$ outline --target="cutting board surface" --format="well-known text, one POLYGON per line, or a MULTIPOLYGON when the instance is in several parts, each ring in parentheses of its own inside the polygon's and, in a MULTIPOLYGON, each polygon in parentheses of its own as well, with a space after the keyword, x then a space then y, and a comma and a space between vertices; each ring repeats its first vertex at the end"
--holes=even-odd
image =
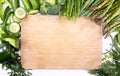
POLYGON ((77 18, 75 22, 64 19, 59 18, 58 16, 42 15, 30 15, 22 21, 21 32, 21 60, 22 66, 26 69, 97 69, 100 64, 101 64, 102 56, 102 34, 101 27, 96 24, 92 21, 85 17, 83 17, 77 18))

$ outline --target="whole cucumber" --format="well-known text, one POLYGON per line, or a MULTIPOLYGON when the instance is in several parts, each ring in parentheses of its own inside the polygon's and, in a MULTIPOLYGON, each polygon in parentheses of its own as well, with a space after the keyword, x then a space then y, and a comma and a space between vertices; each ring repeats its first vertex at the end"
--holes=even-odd
POLYGON ((40 6, 40 4, 39 0, 30 0, 30 2, 32 5, 33 9, 38 10, 39 10, 40 6))
POLYGON ((22 0, 22 2, 25 8, 28 12, 32 9, 32 6, 29 0, 22 0))
POLYGON ((14 11, 19 7, 19 0, 11 0, 12 7, 14 11))

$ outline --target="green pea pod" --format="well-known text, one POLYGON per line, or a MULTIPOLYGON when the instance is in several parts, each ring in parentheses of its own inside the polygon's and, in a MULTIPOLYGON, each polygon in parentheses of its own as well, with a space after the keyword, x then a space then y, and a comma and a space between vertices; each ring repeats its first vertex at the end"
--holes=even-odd
POLYGON ((11 0, 12 7, 14 11, 19 7, 19 0, 11 0))
POLYGON ((22 2, 25 8, 28 12, 32 9, 32 6, 29 0, 22 0, 22 2))
POLYGON ((32 5, 33 9, 38 10, 40 7, 39 0, 30 0, 30 2, 32 5))

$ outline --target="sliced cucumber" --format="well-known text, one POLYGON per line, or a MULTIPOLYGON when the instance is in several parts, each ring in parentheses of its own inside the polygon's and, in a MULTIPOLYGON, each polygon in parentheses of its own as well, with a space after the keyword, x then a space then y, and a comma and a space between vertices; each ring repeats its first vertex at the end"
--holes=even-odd
POLYGON ((8 27, 9 31, 12 33, 16 33, 20 32, 20 25, 18 23, 14 22, 12 22, 8 27))
POLYGON ((25 9, 21 7, 17 8, 15 11, 15 15, 16 17, 21 19, 25 18, 27 14, 26 13, 25 9))
POLYGON ((38 10, 32 10, 28 13, 31 14, 36 14, 40 11, 38 10))
POLYGON ((17 18, 14 14, 13 19, 13 21, 20 23, 21 21, 21 19, 17 18))
POLYGON ((19 40, 18 39, 10 38, 4 38, 3 40, 7 42, 9 42, 9 45, 10 43, 13 47, 18 48, 19 48, 19 40))

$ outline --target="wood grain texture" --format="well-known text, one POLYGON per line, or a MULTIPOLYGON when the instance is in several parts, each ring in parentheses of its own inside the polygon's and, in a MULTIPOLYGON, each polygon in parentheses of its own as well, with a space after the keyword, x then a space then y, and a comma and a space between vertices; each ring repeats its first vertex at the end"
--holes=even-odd
POLYGON ((77 18, 75 22, 64 19, 61 19, 57 16, 43 15, 30 15, 22 21, 21 36, 21 62, 23 67, 27 69, 89 69, 97 69, 100 64, 101 64, 102 58, 102 34, 101 27, 96 24, 89 19, 85 17, 77 18))

